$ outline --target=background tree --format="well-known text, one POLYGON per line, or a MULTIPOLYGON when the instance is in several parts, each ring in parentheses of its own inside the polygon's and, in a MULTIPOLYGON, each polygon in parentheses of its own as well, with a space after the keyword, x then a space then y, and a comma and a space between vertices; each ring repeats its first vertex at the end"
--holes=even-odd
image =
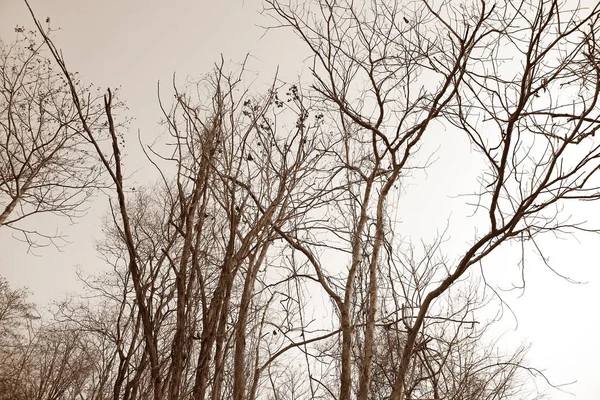
POLYGON ((96 398, 89 395, 89 389, 94 386, 96 379, 93 372, 100 360, 98 349, 93 346, 92 336, 88 331, 74 328, 74 324, 61 323, 41 320, 32 304, 27 301, 26 291, 11 289, 4 279, 0 279, 0 361, 0 400, 27 400, 31 399, 48 400, 73 400, 83 398, 96 398))
MULTIPOLYGON (((4 397, 17 392, 18 382, 18 376, 20 364, 20 351, 22 343, 28 340, 33 321, 37 318, 37 314, 33 304, 27 302, 27 292, 24 290, 12 289, 4 278, 0 276, 0 393, 5 393, 4 397)), ((1 394, 0 398, 5 399, 1 394)))

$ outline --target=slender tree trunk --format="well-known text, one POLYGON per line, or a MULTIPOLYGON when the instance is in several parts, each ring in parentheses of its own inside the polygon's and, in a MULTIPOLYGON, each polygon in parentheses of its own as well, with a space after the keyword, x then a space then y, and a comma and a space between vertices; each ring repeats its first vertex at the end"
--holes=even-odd
POLYGON ((0 216, 0 227, 4 225, 6 221, 18 203, 19 199, 18 197, 13 197, 0 216))
POLYGON ((354 236, 352 239, 352 256, 351 265, 346 283, 342 310, 340 311, 341 317, 342 343, 341 366, 340 389, 340 400, 350 400, 351 396, 351 370, 352 362, 351 357, 352 339, 352 333, 351 308, 353 297, 353 286, 362 256, 362 251, 361 236, 367 221, 367 209, 369 202, 373 183, 373 179, 368 180, 360 211, 359 220, 354 230, 354 236))
MULTIPOLYGON (((204 400, 208 386, 208 379, 210 372, 210 363, 212 356, 212 349, 216 340, 219 317, 225 295, 226 285, 228 279, 230 264, 230 260, 223 264, 220 278, 210 304, 206 321, 203 325, 203 331, 201 337, 201 344, 197 364, 195 381, 193 391, 193 398, 196 400, 204 400)), ((226 259, 230 258, 233 248, 234 235, 232 235, 228 252, 229 258, 226 254, 226 259)))
POLYGON ((384 241, 384 214, 387 195, 396 180, 400 169, 396 169, 387 180, 379 196, 377 207, 377 211, 376 230, 372 256, 370 261, 369 272, 368 309, 364 346, 363 350, 364 355, 359 382, 359 387, 358 400, 367 400, 369 395, 371 382, 374 341, 375 323, 377 309, 378 291, 378 274, 379 257, 384 241))
POLYGON ((263 247, 260 255, 256 258, 251 256, 250 266, 245 278, 242 296, 240 302, 240 309, 235 329, 235 343, 234 366, 233 400, 245 400, 246 378, 246 336, 248 313, 256 279, 259 269, 266 255, 269 246, 268 244, 263 247))

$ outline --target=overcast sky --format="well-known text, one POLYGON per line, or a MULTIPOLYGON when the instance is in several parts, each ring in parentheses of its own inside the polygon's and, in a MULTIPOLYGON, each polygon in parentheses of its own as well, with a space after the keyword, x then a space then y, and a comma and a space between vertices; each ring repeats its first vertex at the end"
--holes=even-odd
MULTIPOLYGON (((122 99, 126 100, 134 120, 128 138, 129 146, 136 146, 138 128, 143 139, 151 140, 158 132, 159 111, 156 99, 157 80, 169 83, 174 72, 182 79, 187 76, 200 77, 209 71, 222 52, 226 60, 242 61, 247 53, 251 54, 249 69, 262 81, 270 80, 279 65, 281 78, 291 82, 301 77, 305 81, 310 77, 302 63, 307 52, 290 33, 282 30, 266 34, 259 26, 270 22, 259 14, 260 0, 239 0, 217 1, 192 0, 155 1, 141 0, 31 0, 39 19, 51 18, 50 25, 62 30, 54 35, 57 46, 62 49, 69 68, 82 74, 85 81, 103 87, 122 86, 122 99)), ((579 382, 565 388, 579 399, 600 399, 599 373, 600 345, 596 339, 600 331, 600 273, 598 267, 600 236, 578 235, 579 240, 544 240, 551 262, 561 273, 588 284, 571 284, 551 273, 534 256, 528 263, 526 272, 527 288, 520 298, 511 293, 504 295, 518 316, 518 328, 508 313, 505 319, 506 343, 533 342, 529 358, 531 365, 543 370, 554 383, 579 382)), ((0 232, 0 272, 14 287, 27 286, 40 306, 82 288, 74 273, 78 267, 87 275, 103 268, 93 248, 94 238, 100 237, 101 219, 107 208, 107 198, 99 196, 91 206, 88 216, 75 226, 60 225, 72 243, 59 252, 53 249, 38 250, 36 255, 27 252, 27 247, 12 238, 10 232, 0 232)), ((456 175, 449 178, 443 168, 433 165, 422 185, 416 186, 407 202, 418 202, 424 211, 401 217, 404 223, 417 233, 423 233, 444 224, 453 208, 439 206, 438 199, 423 196, 433 188, 456 181, 456 175)), ((15 39, 14 26, 33 27, 25 5, 19 0, 0 0, 0 36, 6 43, 15 39)), ((507 287, 518 278, 517 260, 506 255, 497 254, 486 266, 490 278, 496 279, 507 287)), ((579 204, 572 212, 600 225, 600 205, 579 204)), ((58 223, 52 218, 32 221, 53 228, 58 223)), ((552 391, 553 399, 573 399, 572 395, 552 391)), ((144 181, 143 171, 135 174, 131 181, 144 181)), ((442 157, 450 157, 450 153, 442 153, 442 157)), ((136 169, 129 163, 130 172, 136 169)))

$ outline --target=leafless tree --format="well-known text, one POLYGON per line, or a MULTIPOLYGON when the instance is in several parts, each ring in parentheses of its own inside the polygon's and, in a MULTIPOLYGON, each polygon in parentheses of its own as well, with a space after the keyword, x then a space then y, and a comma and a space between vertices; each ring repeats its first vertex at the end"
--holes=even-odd
POLYGON ((28 295, 25 289, 11 289, 7 281, 4 277, 0 277, 0 345, 4 347, 9 345, 12 340, 19 338, 24 328, 27 329, 27 322, 36 319, 37 316, 34 305, 27 300, 28 295))
POLYGON ((334 287, 329 283, 340 271, 319 259, 313 243, 303 238, 287 238, 308 256, 324 290, 334 301, 342 329, 339 399, 350 399, 354 390, 358 399, 367 399, 371 385, 378 310, 384 278, 379 271, 386 239, 395 236, 400 226, 386 216, 395 185, 403 185, 410 170, 430 157, 416 154, 424 140, 435 133, 440 124, 454 127, 469 139, 471 148, 480 154, 483 166, 480 176, 480 190, 474 194, 475 214, 487 216, 487 220, 474 226, 475 237, 463 253, 450 262, 448 257, 441 259, 445 271, 410 309, 413 317, 406 323, 407 335, 397 362, 391 400, 407 399, 408 378, 417 353, 421 329, 433 311, 433 304, 475 265, 483 264, 488 255, 508 241, 530 242, 537 249, 536 238, 540 233, 572 231, 582 228, 559 214, 566 201, 577 199, 594 200, 599 196, 595 177, 600 149, 592 138, 598 128, 597 100, 600 86, 597 41, 599 9, 567 9, 558 1, 488 3, 484 2, 413 2, 405 6, 401 2, 349 1, 282 2, 269 0, 266 12, 278 21, 276 27, 292 29, 312 54, 313 89, 333 115, 345 144, 339 164, 356 183, 352 186, 354 218, 336 229, 347 233, 345 250, 351 255, 340 283, 334 287), (353 365, 352 355, 355 305, 359 304, 364 325, 364 344, 359 365, 353 365), (360 292, 355 289, 354 282, 362 274, 365 284, 360 292), (354 389, 351 380, 355 368, 359 371, 358 387, 354 389))
MULTIPOLYGON (((124 187, 118 127, 114 122, 111 91, 104 98, 106 123, 112 143, 112 155, 104 154, 94 130, 81 118, 82 127, 112 180, 116 191, 111 238, 104 247, 112 257, 116 269, 125 261, 122 305, 134 331, 127 334, 135 353, 119 354, 121 359, 142 373, 147 368, 153 399, 176 399, 183 395, 199 399, 228 397, 245 398, 248 390, 256 392, 257 386, 248 387, 247 325, 256 313, 250 309, 256 289, 255 282, 277 230, 317 199, 309 191, 312 167, 321 158, 314 149, 325 142, 317 140, 320 123, 307 121, 309 111, 296 90, 289 96, 291 104, 284 106, 273 86, 265 96, 250 96, 244 91, 236 95, 242 75, 226 74, 223 65, 218 65, 213 75, 199 84, 199 89, 209 89, 209 102, 195 104, 188 94, 173 87, 175 101, 171 109, 163 108, 167 132, 166 155, 152 148, 145 150, 162 177, 162 184, 152 190, 162 201, 154 202, 142 191, 131 195, 124 187), (293 112, 292 127, 283 134, 279 132, 277 118, 287 110, 293 112), (134 297, 133 307, 127 306, 130 292, 134 297), (140 357, 132 357, 139 348, 144 354, 140 357), (144 341, 141 347, 135 342, 141 337, 144 341), (174 171, 172 178, 164 171, 174 171), (134 360, 144 365, 132 366, 134 360)), ((76 109, 80 110, 82 102, 64 61, 48 37, 41 31, 68 83, 76 109)), ((120 395, 124 381, 119 378, 115 383, 115 397, 120 395)))
MULTIPOLYGON (((31 245, 58 244, 59 233, 40 230, 23 224, 24 220, 31 216, 46 213, 76 218, 85 214, 84 204, 93 194, 96 187, 101 184, 102 171, 95 163, 96 158, 82 133, 80 116, 72 101, 70 91, 61 72, 54 69, 52 59, 47 57, 44 41, 36 41, 36 32, 17 27, 15 31, 18 39, 10 45, 0 41, 0 186, 0 225, 19 232, 31 245)), ((74 88, 83 100, 81 115, 90 126, 95 126, 98 112, 91 89, 80 84, 77 77, 73 74, 74 88)))
POLYGON ((2 334, 0 341, 0 400, 48 399, 59 400, 74 400, 88 394, 88 384, 93 381, 92 372, 99 360, 99 352, 93 346, 87 331, 73 329, 73 325, 43 322, 37 314, 33 305, 28 302, 25 291, 11 289, 3 278, 0 282, 0 306, 1 310, 0 327, 2 334))
MULTIPOLYGON (((15 393, 18 382, 18 368, 20 361, 20 347, 22 343, 28 339, 32 323, 37 317, 34 305, 28 302, 26 290, 12 289, 5 278, 0 277, 0 393, 6 393, 8 394, 15 393)), ((4 400, 5 397, 0 396, 4 400)))

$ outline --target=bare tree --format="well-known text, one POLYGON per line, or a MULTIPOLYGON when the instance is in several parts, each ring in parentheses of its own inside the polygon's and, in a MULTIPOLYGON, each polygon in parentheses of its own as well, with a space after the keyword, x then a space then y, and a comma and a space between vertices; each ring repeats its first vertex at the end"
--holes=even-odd
MULTIPOLYGON (((243 399, 248 389, 245 382, 248 377, 246 332, 256 279, 277 230, 307 207, 314 198, 308 191, 311 168, 320 158, 314 149, 321 143, 316 140, 319 124, 307 122, 308 110, 296 92, 290 98, 292 105, 285 107, 272 87, 265 96, 251 97, 244 91, 236 95, 243 74, 225 74, 223 64, 217 66, 214 74, 198 86, 212 94, 208 102, 195 104, 189 95, 173 87, 175 100, 172 108, 163 110, 170 141, 166 142, 168 155, 161 154, 153 148, 146 149, 151 160, 159 169, 163 184, 153 191, 160 193, 161 203, 153 202, 142 193, 131 195, 124 187, 118 125, 114 122, 111 90, 104 98, 106 125, 113 146, 109 156, 102 150, 97 134, 83 117, 82 101, 64 61, 47 35, 40 29, 71 90, 72 100, 87 138, 94 147, 114 185, 117 199, 113 214, 114 229, 106 249, 111 251, 115 268, 125 261, 122 307, 130 301, 129 294, 134 295, 135 324, 128 327, 136 329, 128 335, 133 353, 118 354, 124 363, 140 362, 149 374, 149 386, 155 399, 177 399, 183 395, 201 399, 228 396, 243 399), (283 134, 279 133, 277 120, 284 107, 295 115, 291 120, 295 127, 283 134), (132 358, 139 349, 144 353, 141 357, 132 358), (231 331, 227 328, 231 323, 238 329, 231 331), (235 351, 232 357, 230 343, 234 343, 235 351), (135 342, 143 337, 143 347, 135 342), (176 171, 172 178, 165 171, 176 171)), ((126 388, 122 373, 115 383, 115 398, 126 388)))
POLYGON ((27 322, 36 319, 37 317, 34 305, 28 302, 26 289, 11 289, 7 281, 4 277, 0 277, 0 345, 4 347, 10 345, 11 340, 18 339, 27 327, 27 322))
POLYGON ((33 305, 27 302, 27 295, 24 291, 11 289, 2 277, 0 284, 0 400, 17 400, 34 399, 73 400, 87 394, 87 385, 90 380, 91 372, 98 360, 98 353, 91 345, 86 331, 74 329, 72 325, 56 323, 45 323, 38 317, 33 305))
MULTIPOLYGON (((355 389, 358 399, 367 399, 372 380, 377 311, 381 303, 381 289, 384 277, 379 271, 385 240, 394 237, 399 226, 386 216, 394 185, 402 185, 409 171, 429 156, 416 158, 417 149, 439 124, 454 126, 468 138, 485 166, 480 175, 480 190, 474 195, 477 215, 487 215, 487 223, 474 225, 475 239, 455 261, 440 260, 445 270, 410 309, 414 317, 406 323, 407 336, 397 363, 391 399, 406 399, 409 374, 417 354, 421 329, 434 310, 432 305, 474 265, 480 265, 499 245, 511 241, 529 242, 537 249, 536 236, 546 232, 575 231, 581 227, 558 213, 565 202, 574 199, 597 200, 598 190, 595 178, 600 148, 591 138, 598 128, 597 102, 600 85, 597 63, 598 6, 590 10, 569 10, 557 1, 493 3, 482 2, 413 2, 408 7, 397 1, 377 2, 318 1, 306 3, 267 1, 267 12, 278 21, 277 27, 287 27, 293 30, 313 55, 314 92, 332 112, 347 146, 340 153, 340 164, 356 183, 353 187, 355 217, 337 230, 347 232, 347 251, 351 256, 337 291, 328 282, 339 274, 317 258, 310 259, 317 274, 323 275, 322 286, 335 303, 342 331, 339 399, 348 400, 355 389), (353 365, 351 354, 354 326, 352 309, 359 304, 364 325, 364 344, 359 365, 353 365), (352 389, 353 368, 359 371, 358 388, 352 389), (362 275, 365 283, 361 291, 355 290, 354 282, 362 275), (511 55, 513 63, 504 63, 503 55, 511 55)), ((314 245, 304 238, 288 238, 307 254, 315 255, 314 245)))
MULTIPOLYGON (((54 240, 61 236, 56 232, 44 232, 21 223, 30 216, 46 213, 76 218, 85 214, 84 204, 93 194, 94 189, 101 183, 102 170, 95 164, 96 157, 89 153, 91 149, 82 133, 80 116, 71 99, 71 94, 61 71, 54 71, 52 59, 46 56, 44 42, 35 42, 37 33, 16 27, 17 40, 9 45, 0 41, 0 94, 0 227, 4 226, 17 231, 32 245, 42 245, 49 242, 57 244, 54 240)), ((98 111, 90 87, 84 87, 74 75, 74 89, 83 100, 81 112, 87 123, 95 127, 98 111)))
POLYGON ((11 288, 5 278, 0 277, 0 394, 0 398, 4 400, 9 399, 17 393, 19 368, 21 359, 21 345, 28 340, 32 327, 32 323, 37 317, 34 305, 28 302, 26 290, 16 290, 11 288))

